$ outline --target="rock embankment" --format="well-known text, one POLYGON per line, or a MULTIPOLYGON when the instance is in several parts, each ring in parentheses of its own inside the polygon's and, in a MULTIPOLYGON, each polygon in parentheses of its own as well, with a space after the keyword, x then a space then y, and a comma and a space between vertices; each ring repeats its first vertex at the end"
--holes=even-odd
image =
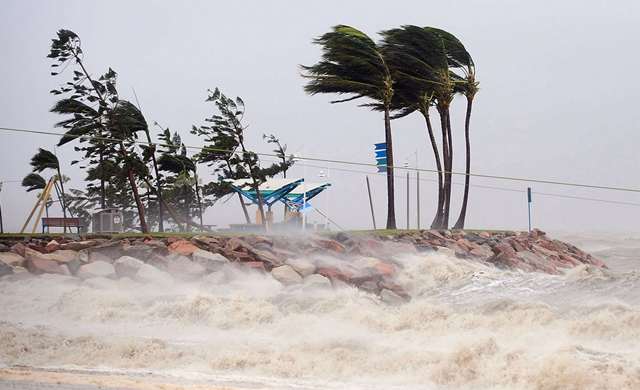
POLYGON ((220 236, 198 235, 191 238, 170 237, 166 238, 141 237, 137 238, 86 238, 75 241, 65 237, 12 239, 4 238, 0 240, 0 276, 22 272, 37 274, 53 273, 87 279, 114 278, 129 278, 143 282, 172 283, 203 278, 213 284, 223 280, 222 268, 232 266, 255 272, 270 273, 273 278, 286 286, 301 284, 314 289, 350 285, 378 295, 387 302, 394 303, 409 300, 409 296, 395 280, 402 264, 396 260, 396 256, 409 253, 426 255, 436 253, 493 265, 502 268, 558 274, 564 269, 583 264, 605 267, 604 263, 572 245, 548 238, 545 233, 538 230, 529 233, 450 231, 425 230, 400 232, 390 235, 340 233, 324 236, 262 236, 258 235, 220 236))

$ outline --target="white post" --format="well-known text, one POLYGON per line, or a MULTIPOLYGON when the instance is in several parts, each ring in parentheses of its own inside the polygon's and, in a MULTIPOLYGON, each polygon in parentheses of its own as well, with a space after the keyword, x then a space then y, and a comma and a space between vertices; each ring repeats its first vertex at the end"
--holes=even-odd
MULTIPOLYGON (((302 217, 302 228, 303 232, 306 231, 306 209, 305 211, 307 198, 306 195, 306 173, 307 169, 306 164, 302 159, 303 165, 303 196, 302 217)), ((304 150, 303 148, 303 152, 304 154, 304 150)))

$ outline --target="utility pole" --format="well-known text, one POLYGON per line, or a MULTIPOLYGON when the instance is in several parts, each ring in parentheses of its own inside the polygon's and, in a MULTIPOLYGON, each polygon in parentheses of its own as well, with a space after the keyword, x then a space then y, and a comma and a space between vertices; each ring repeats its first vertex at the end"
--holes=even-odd
POLYGON ((528 231, 531 232, 531 212, 532 194, 531 189, 529 186, 527 189, 528 210, 528 231))
POLYGON ((375 231, 377 229, 376 224, 373 205, 372 201, 372 197, 369 180, 368 176, 366 176, 366 181, 368 193, 369 200, 371 213, 373 223, 373 227, 375 231))
MULTIPOLYGON (((3 222, 2 213, 1 200, 0 203, 0 234, 2 234, 4 233, 3 222)), ((0 181, 0 194, 2 191, 3 182, 1 181, 0 181)))
POLYGON ((416 195, 417 215, 417 228, 419 231, 421 227, 420 224, 420 175, 418 170, 416 170, 416 195))
POLYGON ((406 189, 407 197, 407 231, 410 227, 410 174, 408 170, 407 172, 407 191, 406 189))

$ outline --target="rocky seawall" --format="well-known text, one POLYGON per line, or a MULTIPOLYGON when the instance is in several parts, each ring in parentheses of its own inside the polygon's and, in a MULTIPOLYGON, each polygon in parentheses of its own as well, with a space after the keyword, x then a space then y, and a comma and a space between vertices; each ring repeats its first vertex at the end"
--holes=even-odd
POLYGON ((192 280, 205 278, 213 284, 224 280, 226 269, 230 266, 262 273, 270 273, 274 279, 285 285, 301 284, 310 288, 330 288, 342 285, 350 285, 377 295, 385 302, 398 303, 410 300, 410 296, 395 279, 402 264, 393 258, 399 253, 422 253, 435 252, 505 269, 558 274, 569 268, 584 264, 606 269, 602 261, 570 244, 549 238, 544 232, 537 230, 528 233, 477 231, 399 231, 393 234, 361 233, 340 233, 319 236, 315 235, 272 236, 252 235, 224 236, 197 235, 190 238, 174 237, 99 238, 90 236, 76 240, 64 237, 39 238, 0 238, 0 276, 25 273, 66 275, 86 279, 107 279, 128 278, 139 281, 169 283, 173 280, 192 280))

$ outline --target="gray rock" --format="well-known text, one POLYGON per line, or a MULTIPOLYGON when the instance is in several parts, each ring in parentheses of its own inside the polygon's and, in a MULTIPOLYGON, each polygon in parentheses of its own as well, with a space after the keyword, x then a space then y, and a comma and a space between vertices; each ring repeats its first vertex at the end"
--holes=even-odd
POLYGON ((133 278, 144 263, 140 260, 136 258, 129 256, 122 256, 115 261, 113 265, 117 274, 119 278, 126 277, 133 278))
POLYGON ((277 280, 286 285, 294 284, 302 282, 302 278, 291 266, 287 265, 283 265, 278 267, 273 268, 271 272, 272 276, 277 280))
POLYGON ((0 262, 12 266, 20 266, 25 263, 24 262, 24 258, 18 254, 13 252, 0 252, 0 262))
POLYGON ((0 277, 7 275, 10 275, 14 273, 13 268, 9 265, 5 264, 4 262, 0 262, 0 277))
POLYGON ((380 297, 382 301, 388 304, 393 305, 399 305, 405 303, 405 299, 400 296, 392 291, 387 289, 383 289, 380 293, 380 297))
POLYGON ((193 262, 202 266, 208 271, 215 271, 221 268, 224 264, 229 263, 229 260, 225 257, 217 253, 213 253, 202 249, 199 249, 193 252, 192 257, 193 262))
POLYGON ((116 276, 116 271, 112 264, 102 261, 98 261, 83 265, 79 268, 77 272, 77 276, 84 279, 99 277, 111 278, 116 276))
POLYGON ((173 280, 170 274, 160 270, 151 265, 144 263, 138 270, 135 276, 135 280, 146 283, 149 283, 165 285, 172 284, 173 280))
POLYGON ((304 277, 311 275, 316 271, 316 266, 311 262, 305 259, 299 258, 292 259, 287 259, 286 264, 292 267, 299 274, 304 277))
POLYGON ((306 276, 303 281, 305 287, 315 289, 331 289, 332 287, 331 281, 327 277, 317 274, 311 274, 313 275, 306 276))

